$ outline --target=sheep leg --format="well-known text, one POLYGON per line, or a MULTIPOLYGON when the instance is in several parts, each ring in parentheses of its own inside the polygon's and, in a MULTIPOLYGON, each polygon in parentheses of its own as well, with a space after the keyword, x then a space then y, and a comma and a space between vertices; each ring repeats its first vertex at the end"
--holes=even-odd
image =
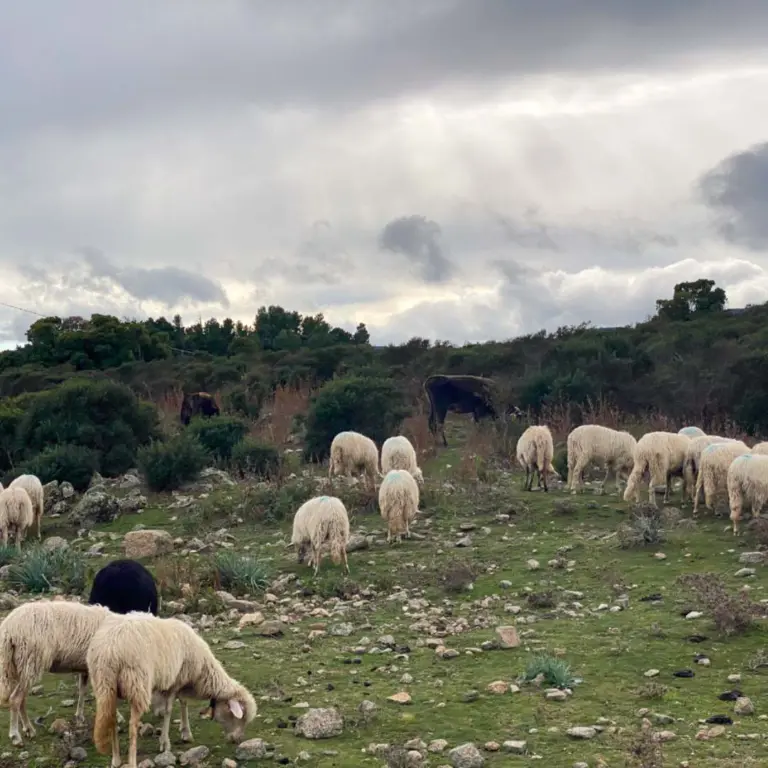
POLYGON ((314 575, 316 578, 321 563, 322 557, 322 550, 320 549, 315 552, 314 551, 312 556, 314 561, 314 575))
POLYGON ((37 527, 37 536, 38 540, 41 540, 41 523, 43 511, 42 509, 38 510, 38 514, 36 515, 37 521, 36 519, 37 527))
POLYGON ((696 483, 696 486, 694 491, 693 510, 693 517, 696 517, 698 513, 699 501, 702 493, 703 487, 703 473, 699 472, 696 483))
POLYGON ((19 728, 19 711, 13 697, 10 702, 10 712, 9 739, 12 745, 19 747, 24 745, 19 728))
POLYGON ((16 547, 18 551, 21 551, 21 546, 23 530, 22 530, 21 526, 16 526, 15 537, 16 547))
MULTIPOLYGON (((129 725, 129 747, 128 764, 129 768, 137 768, 137 745, 139 725, 142 713, 140 709, 132 704, 129 725)), ((173 697, 169 697, 169 701, 172 705, 173 697)))
POLYGON ((82 673, 78 675, 78 694, 77 705, 75 715, 75 721, 79 724, 83 724, 85 719, 84 714, 85 695, 86 695, 88 683, 88 677, 87 673, 82 673))
POLYGON ((547 470, 546 466, 544 470, 545 471, 539 470, 539 488, 541 488, 543 483, 543 488, 545 492, 548 492, 547 470))
POLYGON ((174 698, 173 693, 164 697, 164 702, 162 714, 163 720, 159 742, 159 753, 171 751, 171 745, 169 731, 174 698))
POLYGON ((111 764, 112 768, 121 768, 122 762, 120 755, 119 738, 117 727, 114 727, 112 733, 112 755, 111 764))
POLYGON ((586 462, 579 461, 577 460, 574 467, 573 466, 572 474, 571 493, 575 495, 580 488, 583 481, 583 473, 586 466, 586 462))
POLYGON ((181 715, 180 730, 181 740, 184 742, 189 742, 193 741, 193 736, 189 720, 188 707, 186 700, 178 698, 181 715))
POLYGON ((350 572, 347 555, 346 547, 341 548, 341 554, 345 571, 349 576, 350 572))
POLYGON ((526 465, 525 472, 526 470, 526 476, 524 482, 524 490, 526 491, 530 490, 529 485, 530 468, 526 465))
POLYGON ((21 718, 22 728, 23 732, 30 738, 34 738, 36 735, 36 731, 29 718, 26 708, 26 694, 21 698, 19 713, 21 718))
POLYGON ((668 503, 668 502, 672 492, 672 474, 668 471, 666 477, 665 489, 665 493, 663 499, 664 504, 668 503))

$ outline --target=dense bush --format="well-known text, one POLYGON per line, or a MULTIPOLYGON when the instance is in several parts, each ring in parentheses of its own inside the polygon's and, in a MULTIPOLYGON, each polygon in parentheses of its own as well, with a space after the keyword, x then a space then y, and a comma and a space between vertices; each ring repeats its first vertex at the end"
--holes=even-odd
POLYGON ((6 474, 2 481, 6 484, 19 475, 27 473, 36 475, 44 484, 55 480, 61 482, 68 481, 78 491, 82 491, 87 488, 93 475, 99 468, 99 455, 96 451, 82 446, 66 444, 47 448, 32 458, 18 465, 13 471, 6 474))
POLYGON ((134 464, 137 449, 157 434, 157 412, 149 403, 142 403, 128 387, 109 381, 91 381, 84 379, 73 379, 54 389, 38 393, 31 398, 17 429, 16 439, 25 457, 29 458, 51 446, 66 444, 85 447, 98 453, 99 471, 108 476, 114 476, 124 472, 134 464))
POLYGON ((306 456, 320 461, 328 455, 333 437, 341 431, 352 430, 365 434, 380 446, 389 436, 394 435, 402 421, 408 414, 403 395, 390 379, 367 377, 349 377, 332 381, 322 387, 311 403, 306 422, 306 456))
POLYGON ((195 417, 191 422, 188 429, 191 435, 197 438, 210 455, 217 461, 227 461, 232 455, 233 448, 246 436, 249 427, 247 423, 241 419, 225 416, 221 416, 214 418, 195 417))
POLYGON ((243 475, 253 475, 257 477, 267 479, 273 477, 278 473, 280 466, 280 453, 276 447, 253 438, 246 438, 233 447, 230 465, 233 469, 243 475))
POLYGON ((10 565, 7 580, 15 588, 34 593, 43 593, 58 589, 66 593, 81 593, 86 583, 86 570, 83 555, 69 548, 48 551, 38 545, 24 550, 18 559, 10 565))
POLYGON ((251 593, 264 588, 269 581, 270 571, 265 562, 254 557, 241 555, 230 551, 225 551, 217 554, 215 560, 216 580, 222 589, 229 590, 234 590, 241 593, 251 593))
POLYGON ((19 446, 16 436, 24 414, 23 410, 15 404, 8 403, 0 404, 0 470, 4 470, 10 468, 14 463, 19 453, 19 446))
POLYGON ((154 442, 140 449, 138 455, 138 466, 151 490, 158 492, 177 489, 186 483, 195 479, 210 460, 210 456, 198 439, 188 432, 185 431, 165 442, 154 442))

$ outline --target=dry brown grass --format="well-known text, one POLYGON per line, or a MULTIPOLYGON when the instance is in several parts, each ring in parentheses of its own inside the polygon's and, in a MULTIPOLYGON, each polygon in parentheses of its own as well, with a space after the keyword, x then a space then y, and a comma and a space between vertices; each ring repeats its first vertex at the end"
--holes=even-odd
POLYGON ((435 440, 429 429, 428 418, 420 408, 416 413, 408 417, 404 420, 400 431, 404 436, 408 438, 413 445, 419 460, 433 458, 437 453, 437 448, 435 440))
POLYGON ((268 400, 263 409, 263 414, 253 427, 251 431, 252 436, 256 437, 279 446, 284 446, 290 443, 296 417, 307 412, 312 391, 308 386, 302 385, 296 387, 281 386, 276 389, 272 397, 268 400))

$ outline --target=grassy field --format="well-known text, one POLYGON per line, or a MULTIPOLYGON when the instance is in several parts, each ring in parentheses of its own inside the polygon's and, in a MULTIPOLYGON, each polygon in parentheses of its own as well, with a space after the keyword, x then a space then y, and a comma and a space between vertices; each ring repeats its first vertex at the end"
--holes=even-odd
MULTIPOLYGON (((600 497, 590 488, 573 498, 556 485, 549 493, 523 493, 521 473, 502 469, 481 470, 482 481, 468 479, 466 453, 453 445, 426 464, 422 516, 413 530, 423 537, 387 547, 374 499, 358 489, 344 489, 353 530, 377 535, 372 548, 350 554, 350 578, 326 561, 317 581, 286 547, 294 504, 317 480, 300 474, 280 490, 240 486, 215 491, 193 505, 169 510, 170 498, 154 498, 143 514, 125 516, 72 546, 84 552, 97 541, 109 556, 119 555, 121 535, 138 524, 166 529, 179 538, 212 542, 205 553, 177 553, 152 564, 171 610, 183 601, 197 625, 205 613, 203 633, 229 671, 252 689, 260 710, 246 735, 267 741, 278 763, 335 768, 386 765, 385 758, 366 751, 370 745, 445 739, 449 746, 443 754, 426 753, 425 765, 450 765, 449 748, 473 741, 490 767, 534 763, 554 768, 582 762, 590 766, 739 766, 768 764, 767 675, 759 664, 765 646, 763 621, 733 637, 719 632, 699 600, 676 583, 681 574, 720 573, 733 596, 746 583, 755 602, 764 598, 765 569, 758 563, 752 576, 737 576, 740 553, 758 548, 748 533, 735 539, 726 528, 728 520, 706 514, 693 524, 689 509, 666 515, 664 542, 622 549, 616 530, 629 519, 630 508, 612 491, 600 497), (293 574, 282 589, 246 595, 268 619, 284 621, 283 636, 263 637, 257 628, 237 629, 239 615, 214 595, 214 553, 224 548, 257 558, 273 579, 293 574), (322 742, 295 737, 291 722, 308 707, 337 707, 346 719, 343 735, 322 742), (575 682, 564 701, 547 699, 548 686, 522 682, 528 667, 541 657, 567 683, 568 665, 575 682), (674 733, 659 755, 640 734, 644 709, 656 730, 674 733), (515 625, 521 640, 519 648, 490 649, 498 625, 515 625), (736 687, 755 703, 755 715, 736 716, 733 703, 717 696, 736 687), (712 715, 729 715, 734 722, 706 741, 695 736, 712 715), (486 742, 526 741, 526 754, 487 751, 486 742), (598 725, 598 734, 585 742, 566 735, 569 727, 598 725), (487 686, 496 680, 519 686, 514 692, 491 693, 487 686), (387 698, 405 690, 412 698, 406 706, 387 698), (444 659, 433 647, 439 643, 459 653, 444 659), (377 705, 372 715, 358 709, 366 698, 377 705), (709 667, 694 662, 696 653, 710 658, 709 667), (674 671, 692 669, 694 677, 675 677, 674 671), (692 609, 704 612, 698 619, 684 618, 692 609), (727 681, 732 674, 742 675, 739 684, 727 681), (232 639, 245 645, 226 650, 232 639), (224 527, 232 537, 216 535, 224 527)), ((76 693, 74 677, 46 675, 42 689, 30 698, 30 716, 43 718, 37 738, 14 750, 6 738, 0 765, 62 764, 73 744, 88 750, 84 765, 107 765, 110 758, 96 755, 87 730, 67 741, 47 731, 56 718, 72 718, 76 693)), ((171 733, 177 755, 193 745, 208 745, 210 766, 236 755, 217 725, 194 717, 194 744, 180 744, 177 725, 171 733)), ((156 737, 141 739, 141 759, 157 754, 156 737)), ((64 533, 49 519, 44 534, 64 533)), ((0 726, 7 735, 7 713, 3 711, 0 726)), ((391 766, 410 765, 393 755, 391 766)), ((90 558, 92 569, 106 560, 90 558)), ((93 701, 85 707, 91 722, 93 701)))

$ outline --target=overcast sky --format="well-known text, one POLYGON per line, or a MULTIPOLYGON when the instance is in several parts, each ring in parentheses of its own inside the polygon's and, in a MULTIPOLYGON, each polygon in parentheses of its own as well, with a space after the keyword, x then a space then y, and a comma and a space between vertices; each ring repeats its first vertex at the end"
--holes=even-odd
MULTIPOLYGON (((349 327, 365 321, 376 344, 404 340, 416 335, 462 342, 504 338, 565 324, 618 325, 643 320, 678 281, 710 277, 727 290, 731 307, 768 300, 768 1, 754 0, 195 0, 164 4, 151 0, 29 0, 0 6, 0 300, 44 314, 112 313, 124 318, 180 314, 187 323, 228 315, 251 323, 259 305, 278 304, 349 327)), ((34 316, 0 306, 0 345, 20 341, 34 316)))

